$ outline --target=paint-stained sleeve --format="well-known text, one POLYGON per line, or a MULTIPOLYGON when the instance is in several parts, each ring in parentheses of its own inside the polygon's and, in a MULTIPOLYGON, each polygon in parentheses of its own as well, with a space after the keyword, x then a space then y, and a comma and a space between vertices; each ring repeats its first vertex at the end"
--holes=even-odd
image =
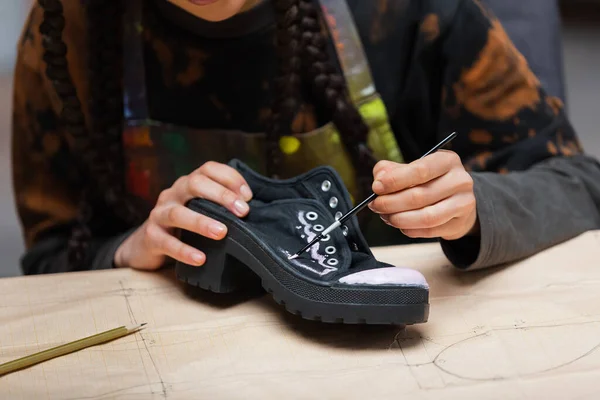
POLYGON ((511 42, 498 20, 476 0, 463 0, 451 23, 444 29, 440 39, 444 59, 442 103, 440 132, 457 130, 459 135, 452 144, 452 149, 458 153, 474 179, 480 230, 479 236, 465 238, 455 241, 442 241, 442 247, 453 264, 461 268, 479 268, 511 262, 531 255, 590 230, 600 228, 600 167, 596 159, 585 155, 559 99, 547 95, 525 60, 511 42))
MULTIPOLYGON (((79 191, 76 174, 77 168, 69 144, 69 139, 62 128, 57 113, 57 104, 48 89, 50 85, 43 73, 44 67, 38 31, 42 15, 40 7, 34 4, 19 42, 13 84, 12 145, 11 153, 13 185, 18 216, 21 224, 26 250, 21 260, 21 268, 24 274, 35 274, 65 272, 70 271, 66 250, 73 222, 77 214, 79 191)), ((88 261, 89 269, 103 269, 112 267, 112 255, 124 237, 120 236, 112 237, 96 238, 92 241, 88 261)))

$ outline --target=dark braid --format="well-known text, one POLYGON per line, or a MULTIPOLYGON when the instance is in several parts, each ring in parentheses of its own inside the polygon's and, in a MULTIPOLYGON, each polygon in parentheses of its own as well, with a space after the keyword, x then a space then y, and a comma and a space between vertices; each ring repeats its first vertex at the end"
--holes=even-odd
MULTIPOLYGON (((44 20, 39 29, 43 37, 44 59, 47 65, 46 73, 62 103, 60 118, 74 142, 74 152, 83 161, 76 167, 80 172, 79 184, 83 187, 76 224, 69 242, 69 259, 73 269, 82 269, 92 232, 94 212, 98 199, 102 199, 128 227, 141 222, 144 212, 127 194, 124 183, 123 151, 121 142, 122 106, 121 14, 124 0, 87 0, 89 53, 90 111, 90 130, 86 126, 85 117, 69 72, 67 57, 67 47, 62 37, 65 22, 61 0, 37 0, 44 11, 44 20)), ((372 167, 375 162, 366 144, 368 128, 347 95, 343 78, 329 61, 324 37, 321 33, 317 9, 310 0, 274 0, 277 19, 277 52, 279 60, 279 73, 276 82, 277 94, 273 106, 272 119, 267 131, 267 166, 269 175, 277 176, 281 156, 278 139, 291 131, 291 123, 300 106, 301 89, 302 53, 306 57, 309 75, 316 90, 331 110, 332 119, 352 157, 361 187, 370 189, 372 167)))
MULTIPOLYGON (((90 140, 94 148, 87 154, 97 159, 92 161, 93 174, 99 179, 100 186, 108 188, 111 193, 106 195, 114 201, 114 190, 109 180, 112 175, 109 170, 112 166, 105 161, 108 157, 100 157, 98 150, 105 147, 105 143, 114 139, 112 134, 108 134, 108 129, 120 123, 121 119, 117 115, 121 114, 120 106, 121 102, 116 97, 120 91, 120 70, 120 46, 119 33, 115 21, 118 21, 118 6, 121 1, 103 1, 91 0, 86 4, 89 51, 87 60, 88 68, 90 127, 90 140)), ((117 128, 117 135, 121 130, 117 128)), ((118 157, 113 161, 118 162, 118 157)))
POLYGON ((88 68, 88 79, 90 83, 89 105, 91 120, 90 136, 94 149, 89 149, 88 153, 93 173, 103 191, 105 200, 129 227, 141 222, 143 213, 132 197, 128 196, 124 181, 125 171, 122 137, 123 111, 122 66, 122 28, 123 0, 87 0, 86 9, 88 20, 88 37, 89 45, 88 68))
POLYGON ((321 31, 321 26, 318 11, 312 0, 300 0, 302 36, 302 48, 307 66, 307 72, 312 79, 314 89, 323 100, 332 113, 331 117, 339 132, 343 143, 350 153, 356 172, 359 187, 363 192, 363 197, 371 193, 372 171, 377 162, 367 144, 369 128, 350 99, 347 91, 344 78, 336 69, 330 60, 327 51, 327 43, 321 31))
POLYGON ((331 112, 331 118, 338 130, 345 147, 349 150, 356 172, 358 184, 364 195, 371 193, 372 171, 376 161, 367 144, 367 140, 369 129, 356 108, 349 99, 343 76, 338 73, 330 60, 326 49, 327 43, 322 33, 318 11, 312 0, 274 0, 277 19, 277 53, 279 61, 279 75, 277 79, 277 88, 270 128, 267 132, 267 163, 269 175, 276 176, 280 153, 278 140, 283 135, 288 134, 291 128, 291 122, 300 105, 301 82, 300 73, 302 65, 305 73, 313 83, 314 88, 331 112))
POLYGON ((274 4, 276 15, 277 30, 276 39, 276 47, 279 64, 279 74, 275 81, 276 85, 275 97, 273 103, 270 124, 267 130, 266 150, 267 174, 273 177, 277 177, 277 172, 280 166, 281 151, 279 145, 279 137, 290 134, 292 121, 300 106, 301 94, 301 66, 300 51, 299 0, 276 0, 274 4))
POLYGON ((44 50, 43 58, 47 65, 46 75, 51 82, 62 103, 60 118, 74 142, 74 153, 80 157, 81 163, 75 167, 81 171, 79 184, 82 188, 77 219, 69 243, 69 262, 73 270, 83 269, 92 234, 92 225, 95 206, 102 197, 126 223, 131 224, 141 220, 135 208, 128 202, 124 191, 121 138, 121 86, 119 56, 120 30, 121 20, 119 16, 121 1, 88 0, 86 4, 90 20, 88 33, 90 44, 89 58, 90 86, 90 131, 86 126, 84 113, 68 69, 67 47, 62 37, 65 25, 62 5, 60 0, 37 0, 44 11, 44 19, 40 27, 44 50))
MULTIPOLYGON (((88 146, 84 115, 73 83, 68 70, 67 53, 67 47, 62 38, 65 22, 62 5, 59 0, 39 0, 39 5, 44 9, 44 19, 40 27, 44 52, 43 58, 47 65, 46 70, 46 75, 53 85, 63 104, 60 118, 73 139, 75 149, 82 149, 88 146)), ((91 211, 87 200, 90 196, 88 184, 83 189, 80 201, 79 210, 69 243, 69 264, 78 266, 84 262, 87 244, 91 237, 89 226, 91 218, 91 211)), ((80 173, 79 178, 85 177, 85 173, 80 173)))

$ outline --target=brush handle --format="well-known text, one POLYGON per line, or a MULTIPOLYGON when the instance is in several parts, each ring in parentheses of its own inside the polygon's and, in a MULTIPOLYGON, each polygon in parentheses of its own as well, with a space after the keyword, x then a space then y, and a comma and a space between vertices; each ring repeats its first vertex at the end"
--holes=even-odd
MULTIPOLYGON (((345 215, 339 219, 340 224, 343 223, 354 215, 358 213, 377 197, 379 196, 373 192, 372 194, 351 210, 345 215)), ((426 153, 420 157, 421 159, 436 151, 450 141, 456 137, 457 133, 453 132, 426 153)), ((327 231, 330 232, 330 230, 327 231)))
MULTIPOLYGON (((323 237, 328 234, 335 229, 341 226, 343 223, 366 207, 367 205, 378 197, 377 193, 373 193, 355 207, 332 224, 326 229, 318 235, 309 243, 303 248, 292 256, 289 257, 289 259, 293 259, 305 251, 313 245, 323 237)), ((421 159, 432 153, 436 151, 441 147, 456 137, 457 133, 453 132, 421 157, 421 159)))
POLYGON ((372 194, 351 210, 339 219, 338 221, 340 224, 343 223, 354 215, 359 212, 363 209, 378 196, 377 194, 373 193, 372 194))

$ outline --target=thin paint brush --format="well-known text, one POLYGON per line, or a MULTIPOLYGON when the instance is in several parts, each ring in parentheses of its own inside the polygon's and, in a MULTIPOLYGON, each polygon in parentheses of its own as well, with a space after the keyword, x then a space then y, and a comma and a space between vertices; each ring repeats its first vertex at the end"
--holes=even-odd
MULTIPOLYGON (((289 260, 294 259, 307 250, 325 236, 335 229, 339 227, 347 220, 358 213, 363 209, 379 195, 373 193, 351 210, 337 220, 296 253, 288 257, 289 260)), ((421 159, 436 151, 456 137, 458 133, 453 132, 421 157, 421 159)))

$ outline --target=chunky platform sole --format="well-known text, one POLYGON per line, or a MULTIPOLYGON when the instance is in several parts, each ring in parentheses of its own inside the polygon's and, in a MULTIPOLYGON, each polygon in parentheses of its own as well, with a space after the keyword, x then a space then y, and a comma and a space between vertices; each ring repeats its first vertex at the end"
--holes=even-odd
MULTIPOLYGON (((207 257, 206 263, 200 268, 177 262, 176 271, 178 279, 190 285, 218 293, 228 293, 246 288, 250 285, 258 285, 271 294, 276 302, 284 306, 289 312, 305 319, 333 323, 356 324, 381 324, 408 325, 427 322, 429 311, 428 290, 422 288, 374 287, 361 286, 355 287, 334 283, 312 283, 293 274, 280 266, 277 261, 252 238, 234 224, 229 224, 228 236, 219 242, 187 231, 182 232, 182 241, 204 251, 207 257)), ((221 219, 214 215, 208 215, 216 219, 221 219)))

